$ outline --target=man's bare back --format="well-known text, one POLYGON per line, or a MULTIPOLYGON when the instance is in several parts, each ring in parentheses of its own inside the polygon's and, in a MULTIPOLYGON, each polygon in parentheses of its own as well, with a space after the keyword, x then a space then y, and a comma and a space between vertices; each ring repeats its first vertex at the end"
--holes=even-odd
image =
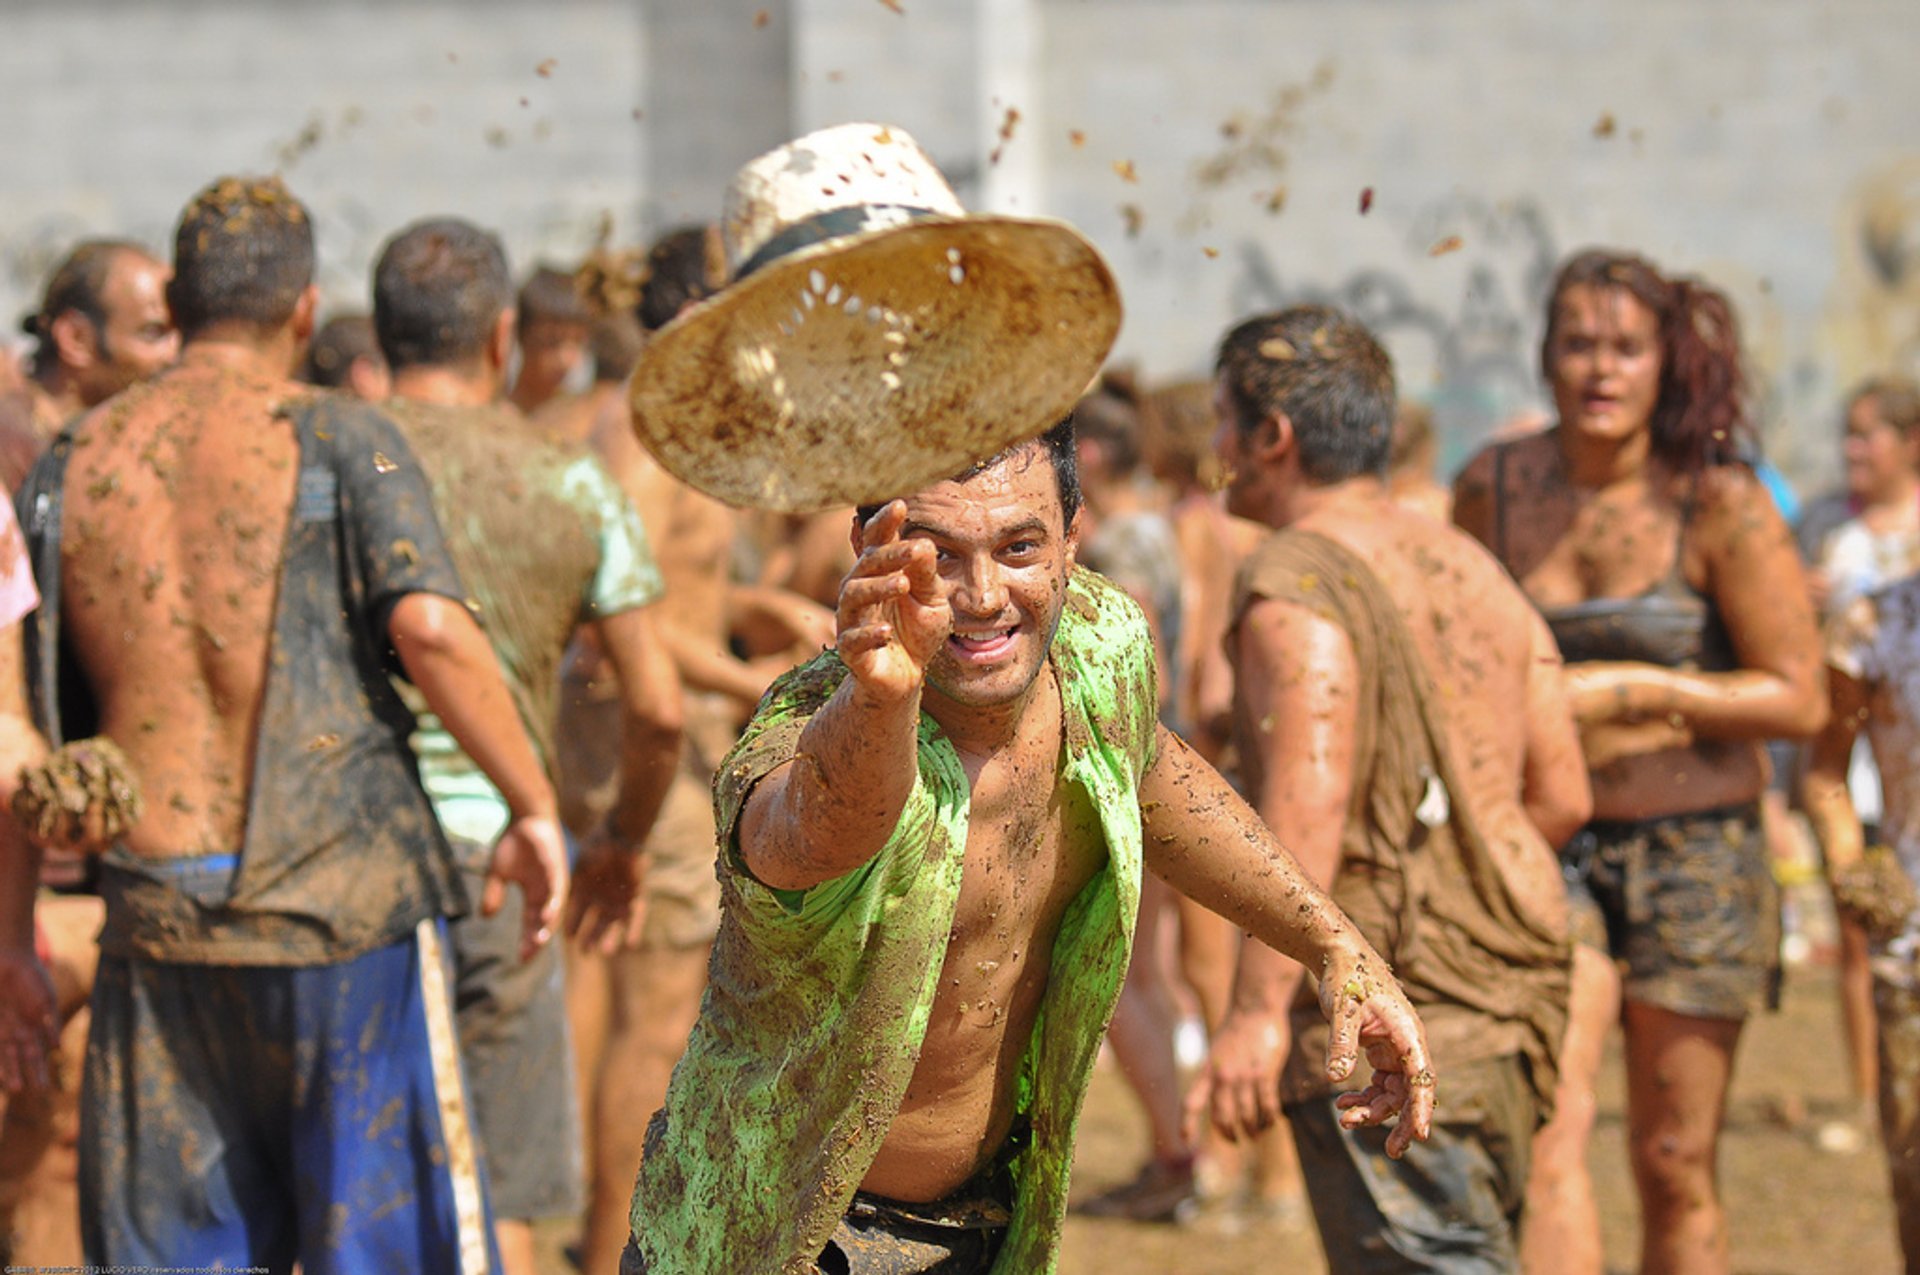
POLYGON ((1568 766, 1579 756, 1569 717, 1558 734, 1534 730, 1536 703, 1543 693, 1564 704, 1539 678, 1557 678, 1558 656, 1538 614, 1506 574, 1477 542, 1448 526, 1382 499, 1357 506, 1332 505, 1294 524, 1341 542, 1365 559, 1397 605, 1444 705, 1442 718, 1462 791, 1449 795, 1467 805, 1522 907, 1555 930, 1565 927, 1565 891, 1556 855, 1529 818, 1523 799, 1528 771, 1553 762, 1537 755, 1544 746, 1561 751, 1568 766))
POLYGON ((216 351, 191 352, 180 367, 97 408, 77 429, 65 490, 63 612, 66 632, 101 710, 101 729, 125 751, 143 788, 145 816, 126 838, 129 850, 154 857, 232 852, 242 844, 258 711, 266 682, 280 559, 294 492, 298 448, 292 427, 277 411, 306 387, 227 366, 216 351))

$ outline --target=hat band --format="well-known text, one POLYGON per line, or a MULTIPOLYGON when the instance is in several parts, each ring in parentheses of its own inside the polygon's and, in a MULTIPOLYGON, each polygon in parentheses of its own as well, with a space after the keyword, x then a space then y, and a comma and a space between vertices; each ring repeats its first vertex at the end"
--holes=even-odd
POLYGON ((831 240, 892 227, 927 218, 949 215, 930 208, 903 205, 867 204, 832 209, 798 221, 768 240, 735 270, 734 281, 740 280, 766 265, 801 249, 831 240))

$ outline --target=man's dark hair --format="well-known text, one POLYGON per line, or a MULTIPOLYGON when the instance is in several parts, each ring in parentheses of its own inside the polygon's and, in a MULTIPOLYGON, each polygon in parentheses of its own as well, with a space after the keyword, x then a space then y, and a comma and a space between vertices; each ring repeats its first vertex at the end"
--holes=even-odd
POLYGON ((722 282, 713 242, 714 232, 707 226, 686 226, 666 233, 647 252, 646 272, 636 313, 647 332, 657 331, 678 315, 690 303, 700 301, 715 292, 722 282))
POLYGON ((375 360, 384 365, 385 361, 377 342, 372 320, 368 315, 351 314, 333 316, 315 333, 299 378, 306 383, 328 388, 340 388, 347 385, 353 362, 363 358, 375 360))
POLYGON ((113 266, 123 253, 145 258, 150 255, 144 248, 130 241, 114 239, 91 239, 79 242, 59 264, 48 280, 39 309, 21 319, 21 330, 39 342, 32 356, 31 371, 37 376, 46 373, 58 359, 51 332, 55 320, 67 313, 78 313, 90 322, 104 356, 112 357, 106 346, 106 313, 102 295, 113 266))
POLYGON ((167 300, 175 323, 186 341, 215 324, 239 322, 270 332, 291 319, 301 295, 312 281, 315 257, 311 216, 278 178, 223 177, 198 193, 186 206, 175 234, 174 275, 167 288, 167 300))
POLYGON ((534 270, 519 291, 516 304, 518 326, 523 330, 531 323, 548 322, 587 325, 593 321, 593 311, 579 290, 574 273, 543 265, 534 270))
POLYGON ((389 240, 376 263, 373 285, 374 324, 381 350, 392 369, 460 364, 484 354, 495 324, 511 302, 512 287, 504 250, 496 236, 458 218, 438 218, 417 222, 389 240))
POLYGON ((1366 328, 1329 306, 1302 305, 1248 319, 1231 330, 1221 342, 1215 372, 1223 378, 1243 432, 1251 433, 1270 417, 1284 414, 1291 421, 1303 476, 1312 484, 1327 484, 1365 475, 1384 475, 1390 454, 1396 393, 1390 358, 1366 328))
POLYGON ((625 381, 630 375, 645 342, 645 335, 634 315, 623 312, 603 315, 594 321, 589 338, 589 350, 593 361, 595 381, 601 383, 625 381))
MULTIPOLYGON (((1069 414, 1037 439, 1022 441, 972 465, 952 477, 951 481, 963 482, 1003 462, 1016 452, 1037 441, 1045 446, 1057 483, 1063 514, 1063 526, 1069 526, 1081 505, 1074 418, 1069 414)), ((855 516, 862 527, 885 506, 883 502, 858 506, 855 516)))

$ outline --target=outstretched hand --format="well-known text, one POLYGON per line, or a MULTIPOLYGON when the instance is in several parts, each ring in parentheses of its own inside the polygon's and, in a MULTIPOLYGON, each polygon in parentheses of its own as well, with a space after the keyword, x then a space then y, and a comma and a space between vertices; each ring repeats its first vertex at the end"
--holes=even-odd
POLYGON ((1341 1126, 1350 1129, 1382 1124, 1397 1116, 1398 1120, 1384 1147, 1389 1157, 1399 1158, 1414 1141, 1430 1137, 1434 1109, 1435 1079, 1422 1023, 1398 984, 1375 953, 1340 953, 1329 958, 1319 981, 1320 1004, 1332 1028, 1327 1067, 1328 1078, 1338 1083, 1350 1076, 1362 1051, 1374 1071, 1368 1085, 1360 1091, 1343 1094, 1336 1100, 1341 1126))
POLYGON ((568 874, 563 836, 557 819, 551 816, 524 816, 511 823, 495 844, 480 903, 480 914, 491 918, 504 904, 509 884, 519 887, 523 895, 521 960, 527 959, 550 939, 567 892, 568 874))
POLYGON ((938 578, 936 548, 926 540, 902 540, 899 535, 906 518, 906 504, 897 500, 880 509, 861 531, 861 555, 841 586, 836 613, 836 646, 843 663, 864 689, 895 700, 916 694, 924 681, 927 665, 952 631, 952 612, 938 578))

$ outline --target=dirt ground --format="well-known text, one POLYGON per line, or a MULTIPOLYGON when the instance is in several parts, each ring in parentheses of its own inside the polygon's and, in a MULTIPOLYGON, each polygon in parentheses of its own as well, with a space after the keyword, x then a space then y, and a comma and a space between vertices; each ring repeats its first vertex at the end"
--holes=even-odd
MULTIPOLYGON (((1876 1137, 1853 1155, 1825 1153, 1813 1141, 1819 1126, 1844 1115, 1849 1105, 1834 972, 1826 966, 1803 965, 1790 970, 1782 1011, 1753 1022, 1741 1043, 1721 1161, 1723 1193, 1729 1208, 1734 1270, 1742 1275, 1878 1275, 1900 1269, 1884 1166, 1876 1137)), ((1235 1234, 1232 1221, 1204 1215, 1188 1227, 1155 1226, 1070 1218, 1060 1268, 1063 1275, 1118 1275, 1123 1272, 1210 1275, 1255 1271, 1309 1275, 1327 1270, 1310 1221, 1296 1227, 1251 1226, 1235 1234)), ((1591 1152, 1610 1273, 1635 1269, 1639 1218, 1625 1149, 1624 1081, 1617 1033, 1601 1079, 1599 1119, 1591 1152)), ((1076 1197, 1130 1178, 1144 1147, 1144 1125, 1114 1070, 1103 1063, 1091 1092, 1075 1175, 1076 1197)))
MULTIPOLYGON (((1722 1158, 1723 1185, 1731 1220, 1734 1268, 1738 1275, 1882 1275, 1900 1270, 1883 1163, 1876 1137, 1856 1154, 1823 1153, 1813 1141, 1821 1124, 1844 1116, 1848 1106, 1834 971, 1826 965, 1802 965, 1790 970, 1782 1012, 1756 1020, 1742 1041, 1722 1158)), ((1060 1268, 1063 1275, 1229 1275, 1257 1270, 1313 1275, 1326 1270, 1310 1221, 1293 1227, 1238 1224, 1229 1217, 1204 1214, 1188 1226, 1153 1226, 1071 1217, 1060 1268)), ((1634 1270, 1639 1219, 1625 1149, 1624 1082, 1616 1035, 1601 1080, 1599 1117, 1592 1153, 1610 1273, 1634 1270)), ((1145 1147, 1143 1122, 1113 1067, 1103 1059, 1090 1094, 1075 1175, 1076 1198, 1130 1178, 1145 1147)), ((559 1275, 574 1269, 559 1256, 567 1227, 549 1223, 540 1228, 545 1271, 559 1275)))

